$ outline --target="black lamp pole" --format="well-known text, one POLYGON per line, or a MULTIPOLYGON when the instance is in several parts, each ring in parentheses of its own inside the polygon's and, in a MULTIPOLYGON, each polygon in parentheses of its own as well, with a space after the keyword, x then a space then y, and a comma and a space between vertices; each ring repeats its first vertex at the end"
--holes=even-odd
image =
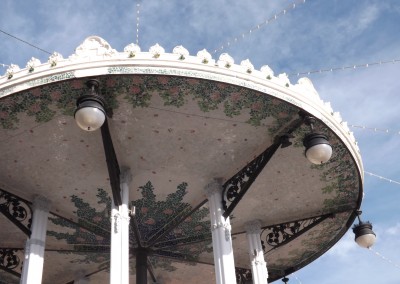
POLYGON ((142 247, 140 247, 136 249, 136 283, 139 284, 147 284, 147 255, 148 257, 147 249, 142 247))

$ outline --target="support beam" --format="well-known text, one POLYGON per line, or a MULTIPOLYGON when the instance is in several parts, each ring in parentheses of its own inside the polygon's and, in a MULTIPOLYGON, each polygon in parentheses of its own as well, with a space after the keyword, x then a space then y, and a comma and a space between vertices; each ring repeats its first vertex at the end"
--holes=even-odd
POLYGON ((79 271, 76 276, 76 278, 73 282, 73 284, 89 284, 90 282, 89 278, 87 277, 86 276, 87 273, 84 271, 79 271))
POLYGON ((174 229, 180 225, 183 222, 190 216, 192 215, 198 210, 206 203, 207 203, 207 200, 202 200, 197 206, 193 208, 190 206, 185 207, 178 211, 179 212, 180 211, 171 221, 158 232, 150 238, 150 239, 147 243, 146 247, 151 247, 155 245, 158 241, 163 239, 166 236, 174 229))
POLYGON ((148 258, 147 268, 150 276, 153 282, 153 283, 157 283, 157 280, 153 265, 152 264, 150 260, 148 258))
POLYGON ((251 265, 253 284, 267 284, 268 274, 267 265, 264 259, 264 254, 262 246, 260 234, 261 232, 261 222, 258 220, 254 220, 245 224, 246 234, 247 239, 248 243, 249 253, 251 265))
POLYGON ((122 204, 121 196, 120 179, 120 174, 121 174, 118 162, 114 148, 110 132, 108 125, 108 121, 106 117, 106 119, 101 127, 101 132, 103 144, 109 176, 113 196, 114 206, 118 206, 122 204))
POLYGON ((111 212, 111 253, 110 260, 111 258, 110 271, 110 284, 129 284, 129 224, 130 220, 129 213, 129 185, 132 179, 129 169, 123 169, 120 178, 121 184, 120 184, 122 196, 122 204, 118 207, 113 204, 111 212))
POLYGON ((88 278, 81 278, 78 280, 76 280, 72 283, 75 284, 89 284, 90 282, 88 278))
POLYGON ((236 284, 235 268, 232 244, 230 220, 228 216, 225 220, 223 215, 222 204, 222 185, 220 181, 215 181, 207 186, 205 189, 208 199, 210 212, 213 247, 214 260, 216 280, 216 284, 236 284))
POLYGON ((136 284, 147 284, 147 269, 148 269, 147 265, 148 257, 148 253, 146 248, 137 248, 136 253, 136 284))
POLYGON ((31 231, 31 236, 26 242, 25 253, 25 257, 22 274, 21 281, 20 283, 24 284, 33 283, 41 283, 43 270, 44 258, 45 244, 47 228, 48 215, 49 211, 50 201, 43 197, 38 196, 34 199, 33 206, 33 217, 31 231))

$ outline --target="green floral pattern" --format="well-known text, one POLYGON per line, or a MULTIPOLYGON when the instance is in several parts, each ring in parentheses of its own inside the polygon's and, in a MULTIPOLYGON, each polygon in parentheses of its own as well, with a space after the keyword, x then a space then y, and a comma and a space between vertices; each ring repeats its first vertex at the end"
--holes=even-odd
MULTIPOLYGON (((72 261, 76 263, 103 263, 109 261, 109 255, 105 252, 109 250, 110 238, 110 230, 111 224, 109 214, 111 210, 111 199, 106 191, 98 189, 97 197, 100 210, 93 207, 87 202, 75 195, 71 195, 71 201, 77 209, 73 212, 77 215, 78 223, 71 222, 66 219, 55 216, 49 218, 52 223, 58 226, 59 230, 49 230, 47 234, 74 246, 75 252, 59 252, 68 254, 72 253, 83 257, 72 261)), ((193 207, 189 204, 181 201, 187 193, 188 183, 183 182, 177 186, 177 190, 167 196, 165 200, 158 201, 151 181, 140 187, 142 198, 132 201, 131 205, 136 207, 136 213, 135 217, 140 231, 141 242, 145 243, 160 232, 165 229, 166 224, 175 224, 171 222, 182 212, 191 212, 193 207)), ((171 254, 180 255, 186 260, 194 261, 204 252, 212 253, 212 248, 198 243, 181 246, 175 244, 182 244, 182 239, 187 240, 200 234, 206 238, 211 238, 209 221, 205 220, 208 215, 208 209, 204 206, 195 211, 181 223, 177 223, 174 229, 159 240, 154 247, 154 251, 158 251, 160 255, 165 256, 171 254), (169 244, 164 250, 164 245, 169 244)), ((169 269, 174 269, 168 258, 162 258, 154 262, 154 266, 169 269)), ((132 230, 130 236, 132 246, 136 246, 136 241, 132 230)))
MULTIPOLYGON (((207 112, 221 108, 228 117, 234 117, 246 111, 249 115, 248 123, 255 126, 260 126, 265 118, 273 117, 276 122, 268 126, 270 133, 273 133, 292 119, 298 112, 297 108, 286 103, 257 91, 238 86, 206 80, 164 75, 108 75, 99 78, 101 85, 101 93, 106 101, 107 108, 111 111, 118 109, 118 102, 117 98, 121 97, 127 101, 135 108, 139 107, 143 108, 150 106, 152 96, 157 95, 163 100, 165 106, 181 107, 190 100, 196 101, 201 111, 207 112)), ((85 80, 79 79, 71 79, 71 80, 35 87, 0 99, 0 123, 3 128, 8 129, 18 128, 18 114, 24 113, 35 118, 38 123, 50 121, 58 113, 73 116, 76 106, 76 99, 86 92, 85 80)))
POLYGON ((89 246, 99 247, 104 246, 109 246, 110 238, 110 229, 111 224, 109 216, 109 213, 111 209, 111 199, 103 189, 98 189, 98 193, 97 196, 99 200, 98 203, 104 208, 100 211, 96 211, 96 208, 91 207, 89 203, 85 202, 80 198, 75 195, 71 195, 71 200, 77 209, 74 213, 78 216, 78 222, 77 224, 70 222, 66 219, 58 217, 50 217, 49 220, 54 224, 66 228, 70 228, 74 230, 74 233, 68 233, 51 231, 47 231, 47 235, 55 237, 59 240, 64 240, 69 244, 75 244, 77 249, 84 250, 89 249, 84 247, 85 243, 89 246))
MULTIPOLYGON (((185 181, 177 186, 177 191, 168 195, 165 201, 157 201, 154 192, 154 187, 150 181, 140 187, 142 198, 131 202, 131 206, 136 206, 136 214, 135 218, 137 219, 141 236, 144 241, 148 240, 158 232, 162 232, 166 225, 171 223, 172 220, 176 219, 176 216, 193 209, 190 204, 182 202, 183 197, 187 194, 187 188, 188 184, 185 181)), ((204 232, 209 231, 210 225, 209 220, 204 220, 208 215, 208 209, 204 207, 197 210, 176 227, 173 231, 166 235, 162 241, 166 241, 177 238, 187 238, 197 234, 199 231, 204 232)))

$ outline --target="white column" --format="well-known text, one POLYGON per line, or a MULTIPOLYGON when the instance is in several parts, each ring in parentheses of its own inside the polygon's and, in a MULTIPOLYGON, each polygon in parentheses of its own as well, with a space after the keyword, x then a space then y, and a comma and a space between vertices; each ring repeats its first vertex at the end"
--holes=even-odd
POLYGON ((110 284, 129 284, 129 224, 130 220, 129 213, 129 185, 132 179, 129 169, 121 169, 120 182, 122 205, 116 207, 113 203, 111 213, 111 248, 110 279, 110 284))
POLYGON ((216 279, 216 284, 236 284, 236 279, 233 250, 232 247, 231 228, 229 218, 225 219, 222 215, 223 214, 222 203, 222 185, 220 181, 215 181, 207 186, 205 189, 207 195, 210 213, 212 236, 214 258, 216 279))
POLYGON ((33 213, 31 229, 31 237, 27 240, 25 248, 25 259, 23 265, 23 269, 20 283, 25 284, 40 284, 42 280, 44 257, 46 235, 47 229, 47 225, 48 215, 50 203, 46 198, 40 196, 36 196, 33 202, 33 213))
POLYGON ((129 185, 132 179, 129 169, 123 169, 120 180, 121 180, 122 205, 120 206, 121 224, 121 276, 122 274, 121 280, 121 284, 129 284, 129 225, 130 221, 129 210, 129 185))
POLYGON ((261 223, 259 220, 255 220, 249 222, 245 224, 246 235, 248 243, 249 249, 249 253, 251 265, 253 284, 267 284, 268 273, 261 242, 261 223))
POLYGON ((115 206, 112 200, 111 219, 111 237, 110 260, 110 284, 116 284, 121 282, 121 277, 120 273, 121 265, 121 228, 120 230, 121 225, 119 212, 118 207, 115 206))

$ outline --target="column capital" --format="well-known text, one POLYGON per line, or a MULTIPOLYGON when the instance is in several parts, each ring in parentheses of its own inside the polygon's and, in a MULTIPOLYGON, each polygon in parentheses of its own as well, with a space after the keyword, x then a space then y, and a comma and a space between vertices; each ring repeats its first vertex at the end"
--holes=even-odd
POLYGON ((222 193, 223 188, 222 187, 223 183, 222 182, 222 178, 215 178, 214 180, 205 186, 204 190, 206 194, 207 197, 209 197, 216 193, 222 193))
POLYGON ((40 195, 38 195, 34 197, 33 204, 33 209, 36 210, 41 210, 47 212, 49 211, 51 202, 46 198, 40 195))
POLYGON ((125 166, 121 167, 120 178, 120 182, 123 183, 129 184, 132 180, 132 175, 129 167, 123 167, 125 166))
POLYGON ((45 241, 38 239, 30 239, 26 242, 28 243, 29 241, 29 246, 34 245, 38 245, 42 247, 45 247, 45 241))
POLYGON ((253 221, 246 222, 244 226, 245 229, 247 234, 260 234, 261 232, 261 221, 259 220, 251 220, 253 221))
POLYGON ((29 256, 30 252, 30 239, 28 238, 25 243, 24 252, 25 256, 29 256))

